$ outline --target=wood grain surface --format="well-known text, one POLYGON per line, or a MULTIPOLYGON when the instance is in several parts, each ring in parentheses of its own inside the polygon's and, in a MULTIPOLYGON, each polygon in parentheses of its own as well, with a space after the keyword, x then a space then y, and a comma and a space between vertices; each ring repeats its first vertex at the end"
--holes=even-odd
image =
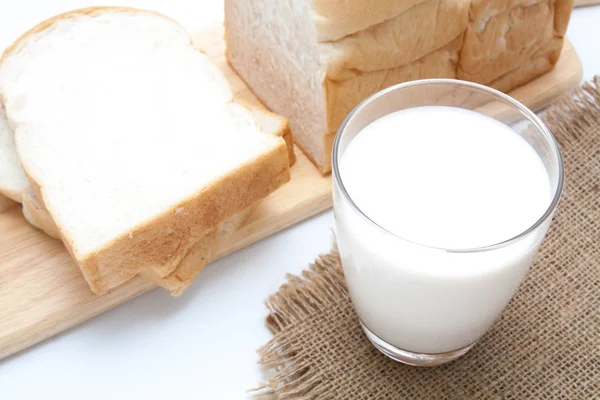
POLYGON ((600 4, 600 0, 575 0, 574 4, 576 8, 577 7, 587 6, 596 5, 600 4))
MULTIPOLYGON (((60 241, 53 240, 29 225, 22 216, 20 205, 1 198, 0 203, 0 359, 19 351, 80 323, 152 289, 153 285, 141 279, 135 279, 103 296, 96 296, 90 290, 60 241)), ((302 153, 296 150, 297 160, 291 171, 292 179, 255 208, 252 214, 227 243, 222 244, 218 257, 226 255, 331 207, 331 177, 322 177, 302 153)), ((510 93, 532 109, 538 109, 547 105, 561 94, 577 85, 581 79, 581 64, 572 46, 566 42, 563 54, 555 68, 551 72, 510 93)), ((256 99, 240 79, 227 65, 224 54, 223 29, 220 25, 206 30, 195 35, 195 44, 205 51, 224 72, 237 97, 259 104, 256 99)))

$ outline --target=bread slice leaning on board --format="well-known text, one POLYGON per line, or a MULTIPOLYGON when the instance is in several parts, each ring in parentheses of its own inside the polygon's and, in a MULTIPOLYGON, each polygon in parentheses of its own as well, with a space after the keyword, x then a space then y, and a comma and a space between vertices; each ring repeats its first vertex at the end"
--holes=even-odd
MULTIPOLYGON (((194 279, 215 256, 221 243, 243 223, 252 210, 252 205, 250 208, 237 214, 231 219, 222 223, 212 231, 205 235, 183 259, 173 272, 166 276, 161 276, 160 271, 151 268, 140 272, 141 276, 170 291, 174 295, 179 295, 192 283, 194 279)), ((12 163, 5 161, 5 169, 11 175, 16 175, 20 177, 17 185, 3 179, 4 175, 0 176, 0 194, 8 187, 18 186, 24 189, 17 195, 22 203, 22 211, 27 221, 34 226, 42 230, 51 237, 60 239, 60 232, 44 206, 36 197, 18 160, 15 147, 13 146, 3 148, 0 154, 3 160, 11 160, 12 163)), ((292 138, 292 133, 285 118, 239 99, 235 102, 249 109, 255 121, 262 131, 284 139, 288 150, 288 155, 291 161, 294 160, 292 138)), ((0 125, 2 137, 14 135, 5 117, 4 110, 0 107, 0 125)))
POLYGON ((290 179, 285 140, 260 132, 249 110, 232 102, 233 96, 224 77, 206 56, 192 47, 189 35, 175 21, 155 13, 125 8, 91 8, 67 13, 42 23, 15 42, 4 54, 0 62, 0 100, 4 103, 9 121, 15 129, 15 141, 19 157, 36 197, 46 208, 59 229, 62 239, 94 292, 103 293, 134 277, 144 269, 152 268, 165 277, 173 272, 195 244, 223 223, 251 206, 290 179))
POLYGON ((573 5, 573 0, 400 0, 379 2, 376 8, 369 0, 302 0, 291 2, 259 0, 225 0, 225 33, 228 61, 262 102, 289 120, 296 142, 323 173, 331 171, 331 148, 336 131, 347 114, 366 97, 386 87, 411 80, 433 78, 454 78, 472 80, 507 92, 550 70, 558 59, 573 5))

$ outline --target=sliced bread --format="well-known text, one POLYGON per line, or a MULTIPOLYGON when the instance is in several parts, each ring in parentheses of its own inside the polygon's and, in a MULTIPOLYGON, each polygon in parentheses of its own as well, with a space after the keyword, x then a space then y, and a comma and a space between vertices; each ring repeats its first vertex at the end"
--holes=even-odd
POLYGON ((123 8, 91 8, 64 14, 41 24, 22 37, 5 52, 0 62, 0 96, 5 105, 10 122, 16 128, 15 140, 20 160, 38 198, 46 207, 60 231, 63 240, 93 291, 103 293, 133 277, 143 269, 164 266, 173 270, 198 241, 221 224, 267 195, 289 179, 287 149, 283 140, 260 132, 247 109, 232 103, 232 94, 223 76, 206 57, 191 46, 189 35, 175 22, 155 13, 123 8))
MULTIPOLYGON (((247 217, 253 209, 252 205, 250 208, 237 214, 231 219, 222 223, 216 228, 202 237, 169 275, 164 275, 164 270, 160 268, 149 268, 141 271, 139 275, 170 291, 172 295, 179 295, 190 286, 193 281, 208 263, 213 260, 220 246, 247 217)), ((237 103, 242 104, 250 110, 254 119, 262 131, 284 139, 288 148, 288 155, 293 158, 293 150, 292 135, 286 119, 278 115, 243 101, 236 100, 237 103)), ((29 223, 42 230, 51 237, 60 239, 60 233, 46 209, 38 200, 30 186, 27 191, 21 194, 23 214, 29 223)))

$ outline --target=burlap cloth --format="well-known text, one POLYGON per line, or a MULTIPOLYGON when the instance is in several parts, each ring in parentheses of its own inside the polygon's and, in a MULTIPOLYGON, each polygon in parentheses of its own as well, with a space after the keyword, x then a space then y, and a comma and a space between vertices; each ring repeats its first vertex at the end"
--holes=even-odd
POLYGON ((467 355, 452 363, 433 368, 410 367, 391 361, 373 348, 363 333, 351 305, 337 253, 333 252, 318 259, 301 277, 289 276, 287 283, 266 301, 270 312, 266 322, 275 335, 259 352, 261 362, 267 370, 267 382, 254 394, 271 399, 600 399, 600 76, 585 85, 573 96, 552 107, 545 119, 561 146, 566 170, 566 185, 562 200, 549 233, 535 263, 516 295, 495 325, 467 355))

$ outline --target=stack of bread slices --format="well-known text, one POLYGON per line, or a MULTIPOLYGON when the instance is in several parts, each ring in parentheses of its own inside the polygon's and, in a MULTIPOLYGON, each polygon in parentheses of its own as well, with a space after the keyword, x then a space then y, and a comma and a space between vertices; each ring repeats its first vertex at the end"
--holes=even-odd
POLYGON ((271 109, 289 119, 296 142, 324 174, 331 170, 331 147, 337 129, 348 113, 366 97, 386 87, 410 80, 432 78, 454 78, 468 80, 491 86, 503 91, 509 91, 548 71, 558 61, 574 0, 299 0, 295 1, 225 0, 225 20, 227 55, 230 63, 262 101, 271 109))
POLYGON ((189 35, 173 20, 152 12, 120 8, 90 8, 63 14, 40 24, 25 34, 6 50, 0 60, 0 184, 0 193, 22 203, 23 213, 29 222, 52 236, 62 240, 93 292, 102 294, 139 275, 179 295, 213 257, 224 237, 241 222, 255 204, 289 180, 289 148, 290 132, 285 119, 277 115, 234 102, 232 92, 223 76, 204 54, 192 47, 189 35))

